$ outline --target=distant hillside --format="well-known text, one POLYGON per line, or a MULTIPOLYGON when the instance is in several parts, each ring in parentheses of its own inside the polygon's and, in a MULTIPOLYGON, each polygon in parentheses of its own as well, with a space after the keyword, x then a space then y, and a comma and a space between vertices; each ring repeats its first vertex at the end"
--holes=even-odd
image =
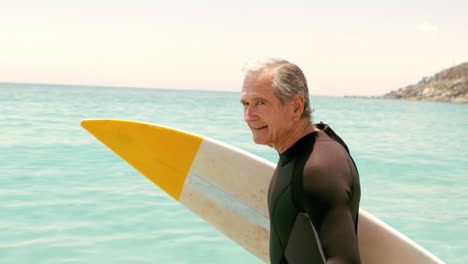
POLYGON ((430 77, 425 77, 415 85, 410 85, 391 92, 383 96, 384 98, 418 100, 440 101, 464 103, 468 103, 468 62, 467 62, 440 72, 430 77))

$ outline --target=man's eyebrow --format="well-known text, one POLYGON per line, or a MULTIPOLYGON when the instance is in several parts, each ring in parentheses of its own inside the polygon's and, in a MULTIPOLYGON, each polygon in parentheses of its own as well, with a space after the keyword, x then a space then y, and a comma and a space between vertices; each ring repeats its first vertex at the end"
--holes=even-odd
MULTIPOLYGON (((268 100, 266 98, 262 97, 255 97, 251 99, 254 101, 263 101, 268 102, 268 100)), ((243 103, 247 101, 248 100, 243 99, 240 99, 240 103, 243 103)))
POLYGON ((252 99, 255 101, 263 101, 267 102, 268 100, 266 98, 262 97, 256 97, 252 99))

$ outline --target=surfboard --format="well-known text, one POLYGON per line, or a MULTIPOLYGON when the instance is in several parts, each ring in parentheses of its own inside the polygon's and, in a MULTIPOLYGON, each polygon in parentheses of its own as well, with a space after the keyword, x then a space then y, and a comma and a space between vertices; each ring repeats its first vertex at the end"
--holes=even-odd
MULTIPOLYGON (((168 127, 138 122, 118 120, 82 120, 81 125, 93 135, 169 195, 266 263, 269 263, 269 220, 267 202, 267 193, 270 180, 275 168, 275 164, 245 151, 212 139, 168 127)), ((405 263, 418 264, 444 263, 442 261, 416 243, 364 210, 360 208, 358 232, 359 246, 362 263, 375 264, 405 263)))

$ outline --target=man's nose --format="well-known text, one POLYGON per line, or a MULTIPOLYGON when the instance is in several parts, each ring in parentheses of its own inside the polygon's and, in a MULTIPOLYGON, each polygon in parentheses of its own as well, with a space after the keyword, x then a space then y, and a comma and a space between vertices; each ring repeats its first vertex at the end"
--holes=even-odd
POLYGON ((244 112, 244 120, 247 122, 255 121, 258 116, 256 115, 255 111, 252 106, 249 105, 245 107, 244 112))

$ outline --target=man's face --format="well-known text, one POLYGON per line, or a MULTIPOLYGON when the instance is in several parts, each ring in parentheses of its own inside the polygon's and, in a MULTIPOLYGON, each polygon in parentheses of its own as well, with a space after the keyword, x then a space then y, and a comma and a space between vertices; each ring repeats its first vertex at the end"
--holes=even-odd
POLYGON ((241 97, 241 102, 244 108, 244 119, 252 131, 254 142, 258 144, 262 144, 270 146, 274 148, 283 142, 288 136, 293 124, 292 116, 293 108, 290 103, 283 104, 274 93, 272 86, 272 77, 270 71, 262 71, 264 72, 250 74, 244 80, 241 97))

